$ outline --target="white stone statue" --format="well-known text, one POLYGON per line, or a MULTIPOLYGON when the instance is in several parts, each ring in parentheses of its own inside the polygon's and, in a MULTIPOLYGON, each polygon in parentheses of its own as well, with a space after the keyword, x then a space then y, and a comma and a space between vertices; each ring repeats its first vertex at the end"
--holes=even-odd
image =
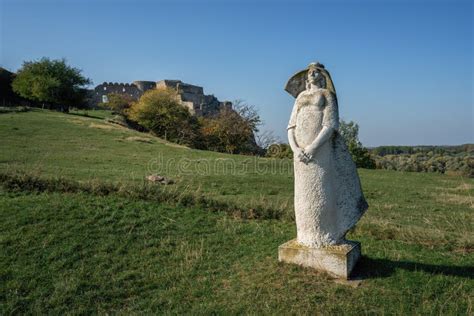
POLYGON ((295 74, 287 83, 285 90, 296 98, 288 127, 288 133, 289 143, 294 153, 294 202, 297 231, 297 242, 302 245, 315 248, 331 245, 345 244, 345 233, 354 226, 367 209, 368 205, 362 192, 360 182, 355 165, 342 138, 338 132, 339 119, 337 98, 334 86, 329 74, 322 64, 312 63, 308 68, 295 74))

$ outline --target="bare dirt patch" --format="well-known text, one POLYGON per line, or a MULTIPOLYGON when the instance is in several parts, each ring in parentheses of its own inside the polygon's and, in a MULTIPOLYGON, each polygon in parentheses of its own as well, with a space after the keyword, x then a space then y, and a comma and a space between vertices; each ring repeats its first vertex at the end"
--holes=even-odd
POLYGON ((467 183, 463 183, 456 187, 452 188, 447 188, 447 190, 455 192, 465 192, 474 189, 474 185, 466 182, 467 183))
POLYGON ((128 137, 126 137, 125 140, 130 141, 140 142, 147 143, 153 143, 153 139, 148 137, 132 136, 128 137))
POLYGON ((91 123, 89 126, 89 127, 94 128, 105 130, 115 130, 120 129, 120 127, 111 125, 103 124, 91 123))
POLYGON ((469 196, 450 193, 439 193, 441 194, 436 194, 436 200, 443 203, 447 203, 459 205, 468 206, 469 208, 474 209, 474 201, 473 197, 469 196))
POLYGON ((85 121, 81 119, 76 118, 74 119, 69 119, 68 121, 74 124, 83 125, 85 125, 85 121))

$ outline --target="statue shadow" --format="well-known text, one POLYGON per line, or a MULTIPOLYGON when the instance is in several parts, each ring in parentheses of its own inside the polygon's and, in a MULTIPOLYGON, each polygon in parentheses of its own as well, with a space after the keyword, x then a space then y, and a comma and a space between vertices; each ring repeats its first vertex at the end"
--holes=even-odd
POLYGON ((454 276, 474 279, 474 266, 459 266, 441 265, 429 264, 407 261, 396 261, 385 259, 376 259, 362 256, 352 273, 350 279, 353 280, 359 280, 381 278, 385 278, 391 276, 396 270, 401 269, 411 271, 421 271, 432 274, 439 275, 454 276))

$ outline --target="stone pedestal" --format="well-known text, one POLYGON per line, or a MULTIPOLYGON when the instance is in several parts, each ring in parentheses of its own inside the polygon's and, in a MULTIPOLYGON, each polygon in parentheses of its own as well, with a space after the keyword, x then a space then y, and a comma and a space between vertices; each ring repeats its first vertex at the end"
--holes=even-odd
POLYGON ((344 244, 319 248, 311 248, 300 244, 294 239, 279 246, 278 255, 280 262, 290 263, 312 268, 325 272, 335 277, 339 278, 348 279, 352 270, 356 264, 361 255, 361 248, 359 242, 352 241, 348 241, 344 244))

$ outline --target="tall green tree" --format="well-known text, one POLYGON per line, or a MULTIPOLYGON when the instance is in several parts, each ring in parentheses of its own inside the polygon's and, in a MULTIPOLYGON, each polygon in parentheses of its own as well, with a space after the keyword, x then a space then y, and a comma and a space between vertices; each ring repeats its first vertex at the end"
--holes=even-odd
POLYGON ((29 100, 46 103, 54 108, 66 111, 72 106, 79 107, 85 107, 84 101, 86 94, 84 86, 90 84, 91 80, 83 76, 80 69, 72 67, 67 64, 65 59, 57 60, 52 60, 45 57, 37 61, 25 61, 18 72, 12 84, 12 88, 16 93, 29 100))
POLYGON ((368 150, 362 144, 359 140, 358 133, 359 135, 359 128, 358 124, 352 121, 346 123, 344 120, 340 120, 339 132, 345 141, 347 145, 352 157, 358 168, 362 168, 375 169, 376 165, 375 160, 371 156, 368 150))

